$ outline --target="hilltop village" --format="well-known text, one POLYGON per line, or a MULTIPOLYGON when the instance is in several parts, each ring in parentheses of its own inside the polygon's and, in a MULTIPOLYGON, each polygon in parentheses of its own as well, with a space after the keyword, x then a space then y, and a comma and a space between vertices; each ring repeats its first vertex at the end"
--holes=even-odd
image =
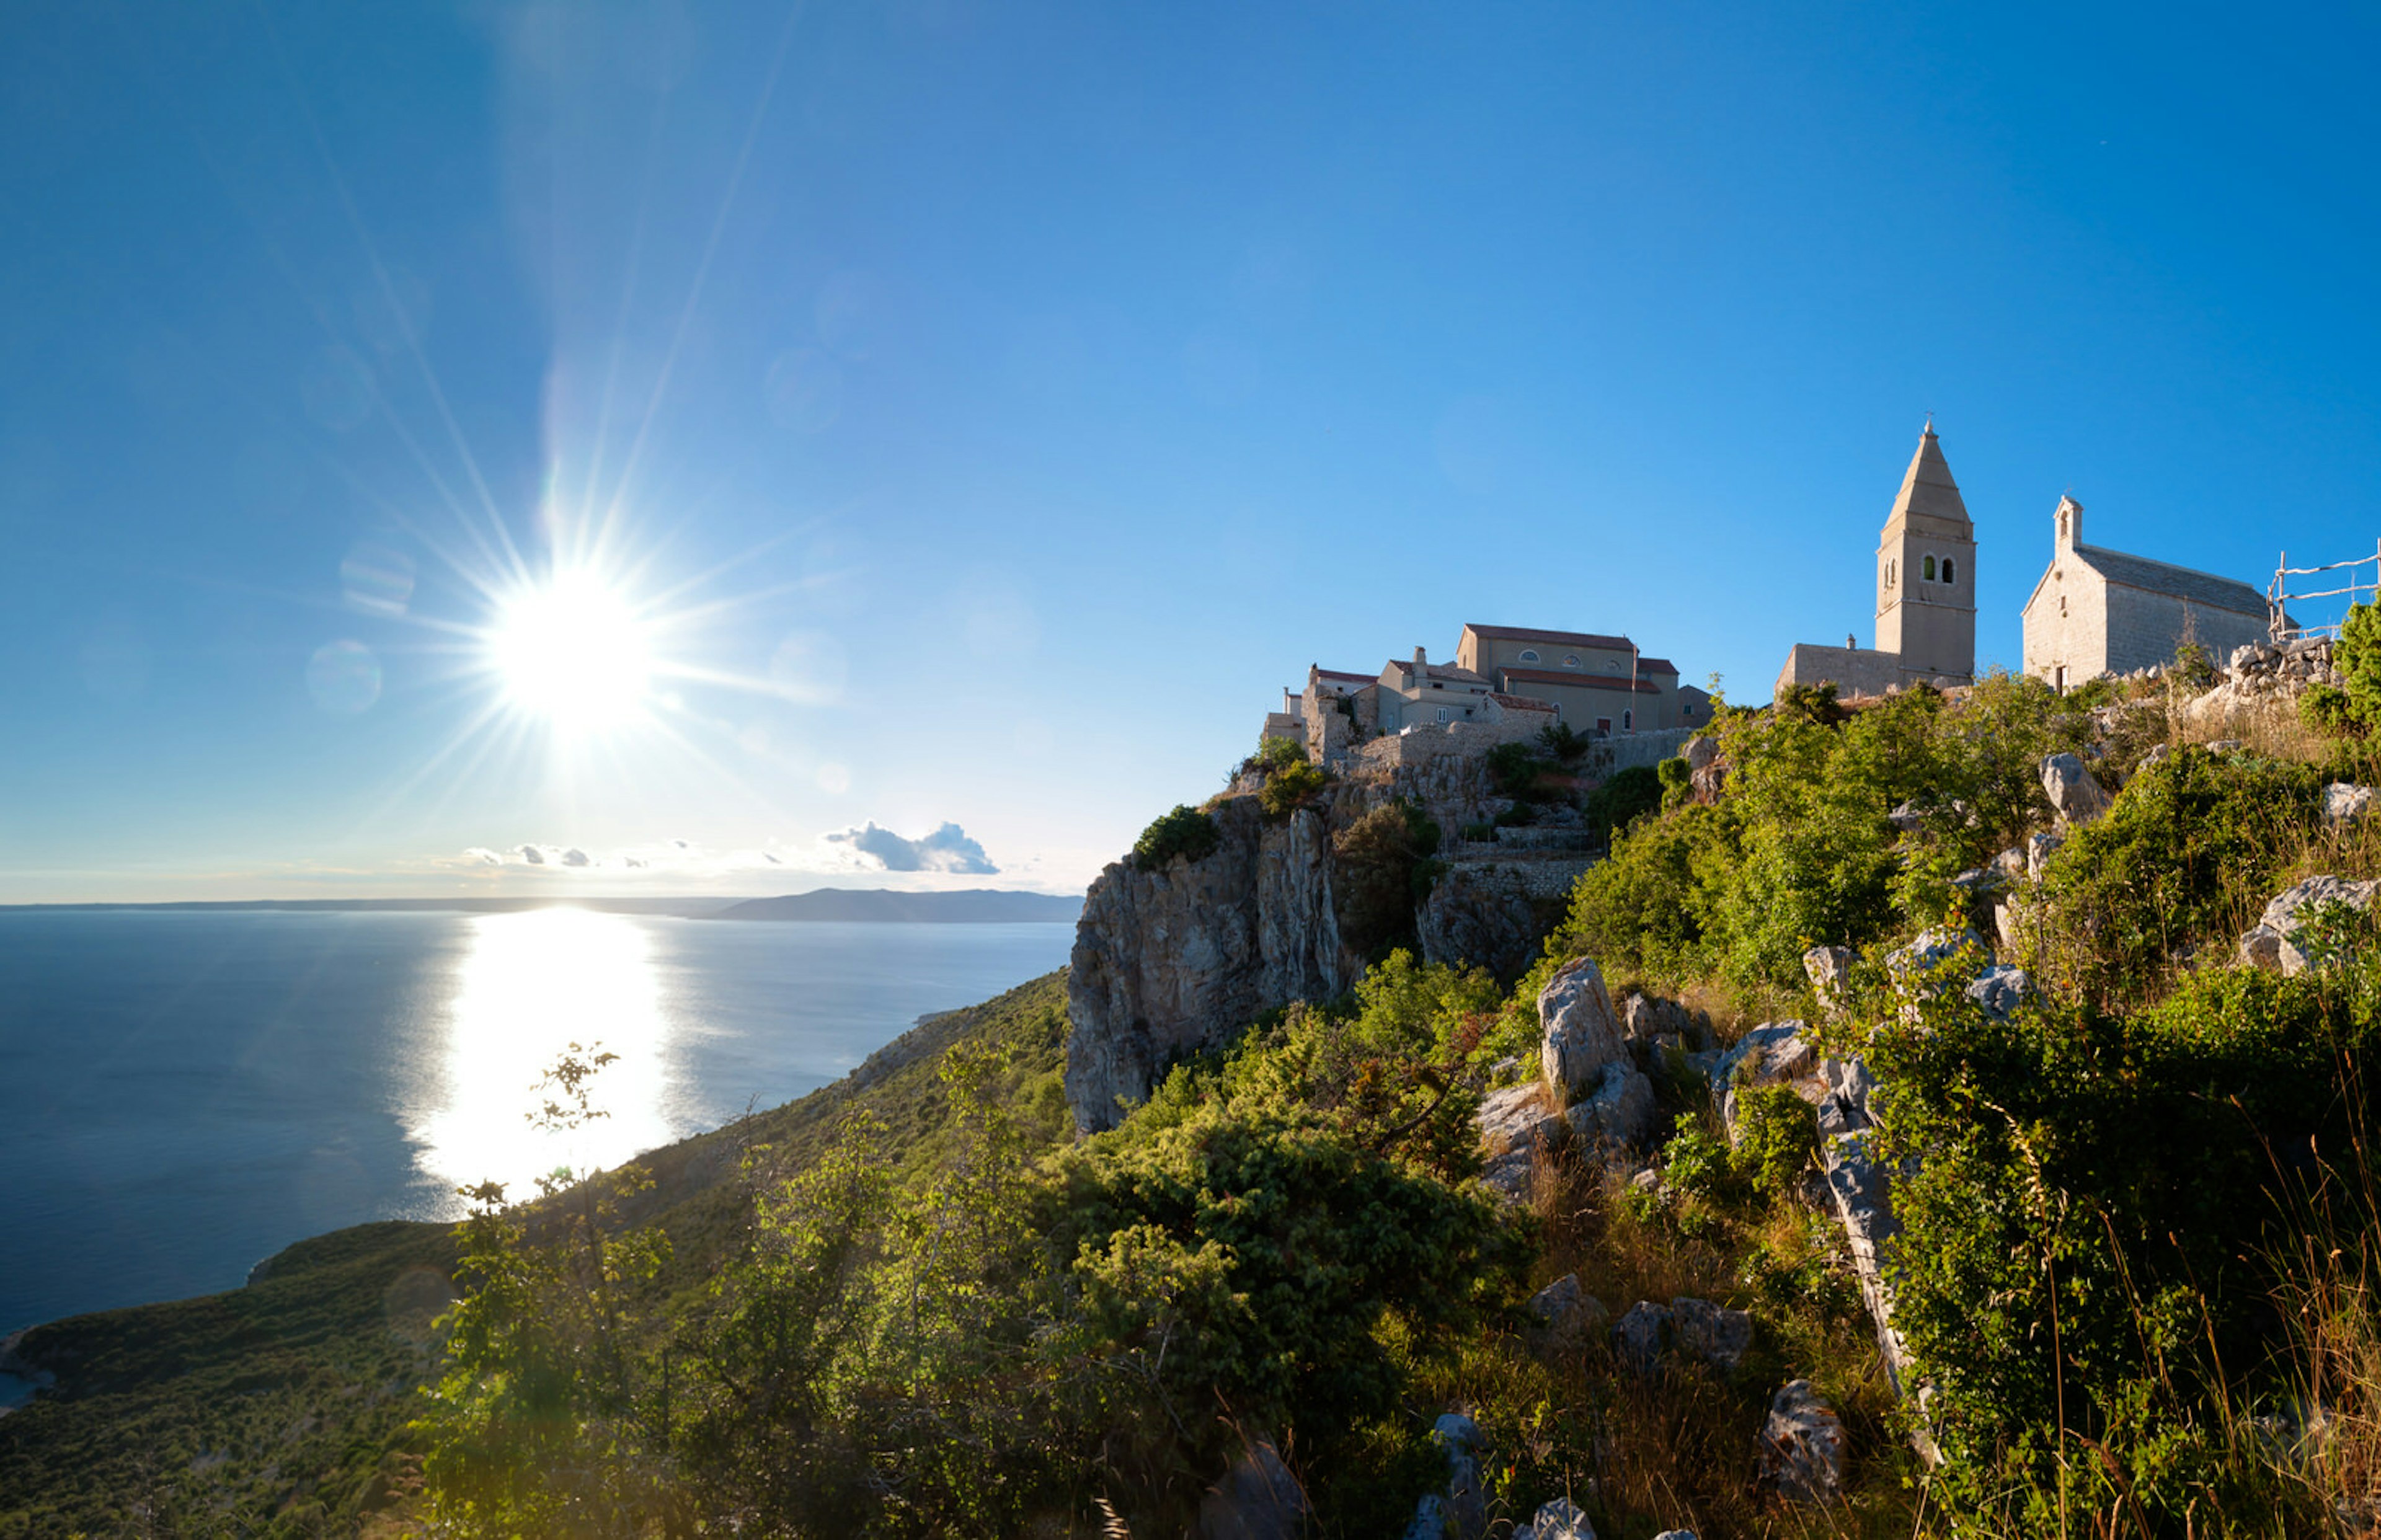
MULTIPOLYGON (((1657 763, 1709 725, 1713 702, 1667 657, 1646 654, 1630 636, 1469 622, 1461 627, 1452 663, 1431 663, 1422 645, 1369 673, 1310 666, 1302 690, 1285 687, 1280 710, 1266 713, 1262 737, 1297 740, 1313 762, 1329 768, 1385 768, 1445 754, 1484 754, 1500 744, 1528 741, 1555 725, 1598 742, 1605 770, 1657 763)), ((2023 608, 2023 673, 2060 690, 2167 665, 2188 642, 2216 659, 2291 629, 2262 591, 2235 580, 2082 542, 2082 505, 2062 495, 2054 509, 2052 556, 2023 608)), ((1773 688, 1833 686, 1845 702, 1874 699, 1921 683, 1952 689, 1974 683, 1978 543, 1974 526, 1930 420, 1888 510, 1875 550, 1874 645, 1799 643, 1790 648, 1773 688)))

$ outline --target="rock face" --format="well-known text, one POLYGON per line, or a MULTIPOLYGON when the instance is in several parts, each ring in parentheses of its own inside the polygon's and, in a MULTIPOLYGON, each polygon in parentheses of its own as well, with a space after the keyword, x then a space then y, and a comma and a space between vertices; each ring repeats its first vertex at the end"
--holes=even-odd
POLYGON ((1143 873, 1129 862, 1111 863, 1090 889, 1070 959, 1066 1089, 1079 1128, 1091 1132, 1115 1126, 1118 1097, 1143 1098, 1166 1064, 1222 1041, 1263 1011, 1294 1000, 1330 997, 1349 986, 1360 970, 1340 946, 1331 891, 1326 825, 1320 812, 1302 809, 1279 825, 1264 820, 1252 799, 1221 802, 1214 813, 1222 837, 1218 849, 1195 863, 1178 857, 1159 871, 1143 873))
POLYGON ((1625 1313, 1613 1328, 1614 1351, 1621 1365, 1640 1375, 1652 1374, 1670 1339, 1671 1314, 1667 1307, 1652 1302, 1640 1301, 1625 1313))
POLYGON ((1802 959, 1805 972, 1822 1007, 1831 1012, 1842 1009, 1847 1003, 1850 972, 1857 956, 1852 947, 1838 946, 1818 946, 1806 950, 1802 959))
POLYGON ((1594 1093, 1564 1114, 1581 1143, 1587 1146, 1627 1147, 1642 1143, 1651 1131, 1656 1109, 1654 1093, 1650 1079, 1625 1058, 1605 1064, 1594 1093))
POLYGON ((2325 788, 2324 823, 2331 827, 2342 827, 2361 820, 2370 812, 2376 794, 2381 794, 2375 788, 2346 783, 2333 783, 2325 788))
POLYGON ((1541 1082, 1533 1082, 1487 1094, 1476 1117, 1486 1159, 1482 1177, 1485 1184, 1507 1198, 1524 1202, 1531 1196, 1538 1157, 1559 1137, 1564 1126, 1561 1115, 1551 1108, 1547 1091, 1541 1082))
MULTIPOLYGON (((1710 1073, 1714 1103, 1732 1143, 1736 1136, 1738 1092, 1744 1087, 1809 1082, 1818 1069, 1818 1054, 1803 1034, 1807 1024, 1796 1019, 1762 1024, 1748 1031, 1716 1061, 1710 1073)), ((1818 1101, 1821 1091, 1814 1083, 1809 1087, 1808 1099, 1818 1101)))
POLYGON ((2299 943, 2301 934, 2320 910, 2337 904, 2360 911, 2369 911, 2381 881, 2352 881, 2331 875, 2319 875, 2303 880, 2274 898, 2265 908, 2259 924, 2241 937, 2239 946, 2241 959, 2252 965, 2294 976, 2314 965, 2299 943))
POLYGON ((1986 969, 1967 987, 1966 994, 1995 1018, 2005 1020, 2033 995, 2033 983, 2025 970, 2005 965, 1996 965, 1986 969))
POLYGON ((1580 958, 1559 970, 1539 994, 1538 1008, 1543 1034, 1542 1063, 1545 1079, 1565 1101, 1574 1100, 1598 1087, 1606 1066, 1629 1059, 1627 1038, 1597 966, 1592 959, 1580 958))
POLYGON ((1494 861, 1461 861, 1451 863, 1432 887, 1417 915, 1417 933, 1423 960, 1484 967, 1504 982, 1518 978, 1534 959, 1542 938, 1560 921, 1570 886, 1590 863, 1585 858, 1568 860, 1557 857, 1494 861))
POLYGON ((2045 794, 2064 824, 2071 825, 2088 823, 2106 812, 2112 800, 2077 756, 2070 753, 2046 755, 2040 765, 2040 777, 2045 794))
POLYGON ((1678 1297, 1670 1304, 1674 1345, 1679 1351, 1731 1373, 1740 1366, 1752 1341, 1753 1323, 1748 1312, 1725 1308, 1701 1299, 1678 1297))
POLYGON ((1841 1421, 1805 1378, 1789 1382, 1775 1396, 1758 1444, 1762 1478, 1789 1501, 1829 1502, 1841 1496, 1848 1439, 1841 1421))

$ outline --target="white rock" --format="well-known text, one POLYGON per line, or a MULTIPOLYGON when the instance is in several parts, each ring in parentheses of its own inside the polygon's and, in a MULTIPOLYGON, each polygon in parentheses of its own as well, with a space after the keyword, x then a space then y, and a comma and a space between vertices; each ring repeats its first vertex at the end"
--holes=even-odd
POLYGON ((2048 862, 2064 842, 2063 835, 2051 832, 2039 832, 2028 836, 2025 846, 2025 866, 2027 877, 2039 881, 2048 862))
POLYGON ((2295 977, 2312 965, 2309 957, 2297 946, 2294 939, 2310 920, 2314 911, 2333 904, 2361 911, 2369 911, 2381 881, 2352 881, 2327 874, 2307 878, 2277 896, 2265 909, 2259 925, 2242 936, 2239 947, 2241 959, 2251 965, 2277 970, 2295 977))
POLYGON ((1596 1533, 1585 1514, 1566 1498, 1556 1498, 1542 1506, 1530 1522, 1513 1531, 1511 1540, 1596 1540, 1596 1533))
POLYGON ((1762 1024, 1748 1031, 1713 1065, 1711 1082, 1715 1105, 1732 1141, 1735 1136, 1737 1091, 1741 1087, 1808 1082, 1808 1099, 1816 1102, 1825 1093, 1815 1079, 1818 1053, 1802 1035, 1807 1024, 1796 1019, 1762 1024))
POLYGON ((2333 783, 2326 787, 2323 818, 2326 825, 2339 827, 2360 820, 2367 814, 2376 794, 2376 788, 2348 783, 2333 783))
POLYGON ((2031 997, 2033 988, 2030 976, 2024 970, 2006 965, 1996 965, 1985 970, 1966 988, 1967 996, 1983 1007, 1987 1013, 2004 1021, 2031 997))
POLYGON ((1679 1296, 1670 1302, 1674 1343, 1679 1351, 1730 1372, 1739 1367, 1752 1340, 1753 1322, 1748 1312, 1722 1307, 1704 1300, 1679 1296))
POLYGON ((1789 1501, 1830 1502, 1841 1495, 1848 1439, 1841 1421, 1805 1378, 1783 1386, 1775 1397, 1757 1444, 1763 1478, 1789 1501))
POLYGON ((1574 1099, 1596 1084, 1606 1066, 1627 1056, 1627 1040, 1598 967, 1592 959, 1580 958, 1557 971, 1537 999, 1543 1034, 1542 1061, 1545 1079, 1565 1101, 1574 1099))
POLYGON ((1623 1365, 1639 1374, 1652 1373, 1668 1341, 1672 1314, 1667 1306, 1641 1300, 1626 1313, 1613 1329, 1616 1354, 1623 1365))
POLYGON ((1585 1145, 1627 1147, 1641 1144, 1650 1132, 1656 1104, 1651 1080, 1624 1059, 1606 1064, 1594 1093, 1565 1114, 1577 1137, 1585 1145))
POLYGON ((2045 794, 2061 819, 2070 825, 2088 823, 2106 812, 2112 801, 2078 757, 2069 752, 2045 756, 2040 765, 2040 777, 2045 794))
POLYGON ((1566 1275, 1539 1291, 1526 1306, 1537 1322, 1532 1336, 1544 1347, 1556 1351, 1570 1351, 1583 1346, 1608 1328, 1609 1312, 1598 1298, 1584 1292, 1575 1273, 1566 1275))
POLYGON ((1850 972, 1857 956, 1851 947, 1819 945, 1803 953, 1802 960, 1806 974, 1821 1005, 1831 1011, 1842 1008, 1846 1001, 1850 972))
POLYGON ((1541 1084, 1534 1082, 1493 1091, 1483 1097, 1475 1120, 1481 1131, 1484 1146, 1490 1158, 1552 1139, 1560 1128, 1559 1115, 1547 1106, 1546 1093, 1541 1084))

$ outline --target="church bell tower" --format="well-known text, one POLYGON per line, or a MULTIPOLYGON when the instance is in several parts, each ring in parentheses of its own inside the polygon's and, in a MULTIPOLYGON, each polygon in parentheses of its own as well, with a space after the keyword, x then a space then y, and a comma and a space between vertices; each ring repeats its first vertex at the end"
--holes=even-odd
POLYGON ((1943 678, 1965 684, 1974 678, 1975 580, 1973 527, 1929 420, 1880 536, 1877 556, 1876 650, 1899 654, 1905 681, 1943 678))

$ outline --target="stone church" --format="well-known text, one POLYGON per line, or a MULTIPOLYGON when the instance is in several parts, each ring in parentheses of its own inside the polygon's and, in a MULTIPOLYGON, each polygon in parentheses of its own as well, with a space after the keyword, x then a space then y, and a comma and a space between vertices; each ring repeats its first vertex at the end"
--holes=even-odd
POLYGON ((2197 642, 2219 666, 2239 644, 2268 640, 2270 615, 2266 595, 2244 582, 2081 543, 2082 505, 2064 496, 2056 508, 2054 556, 2023 608, 2023 671, 2063 690, 2105 673, 2120 674, 2172 662, 2184 641, 2197 642))
POLYGON ((1862 650, 1851 636, 1842 647, 1806 643, 1793 646, 1775 686, 1835 684, 1844 697, 1876 694, 1925 680, 1945 686, 1972 683, 1974 672, 1975 583, 1973 527, 1930 422, 1920 441, 1882 531, 1876 554, 1874 647, 1862 650))

